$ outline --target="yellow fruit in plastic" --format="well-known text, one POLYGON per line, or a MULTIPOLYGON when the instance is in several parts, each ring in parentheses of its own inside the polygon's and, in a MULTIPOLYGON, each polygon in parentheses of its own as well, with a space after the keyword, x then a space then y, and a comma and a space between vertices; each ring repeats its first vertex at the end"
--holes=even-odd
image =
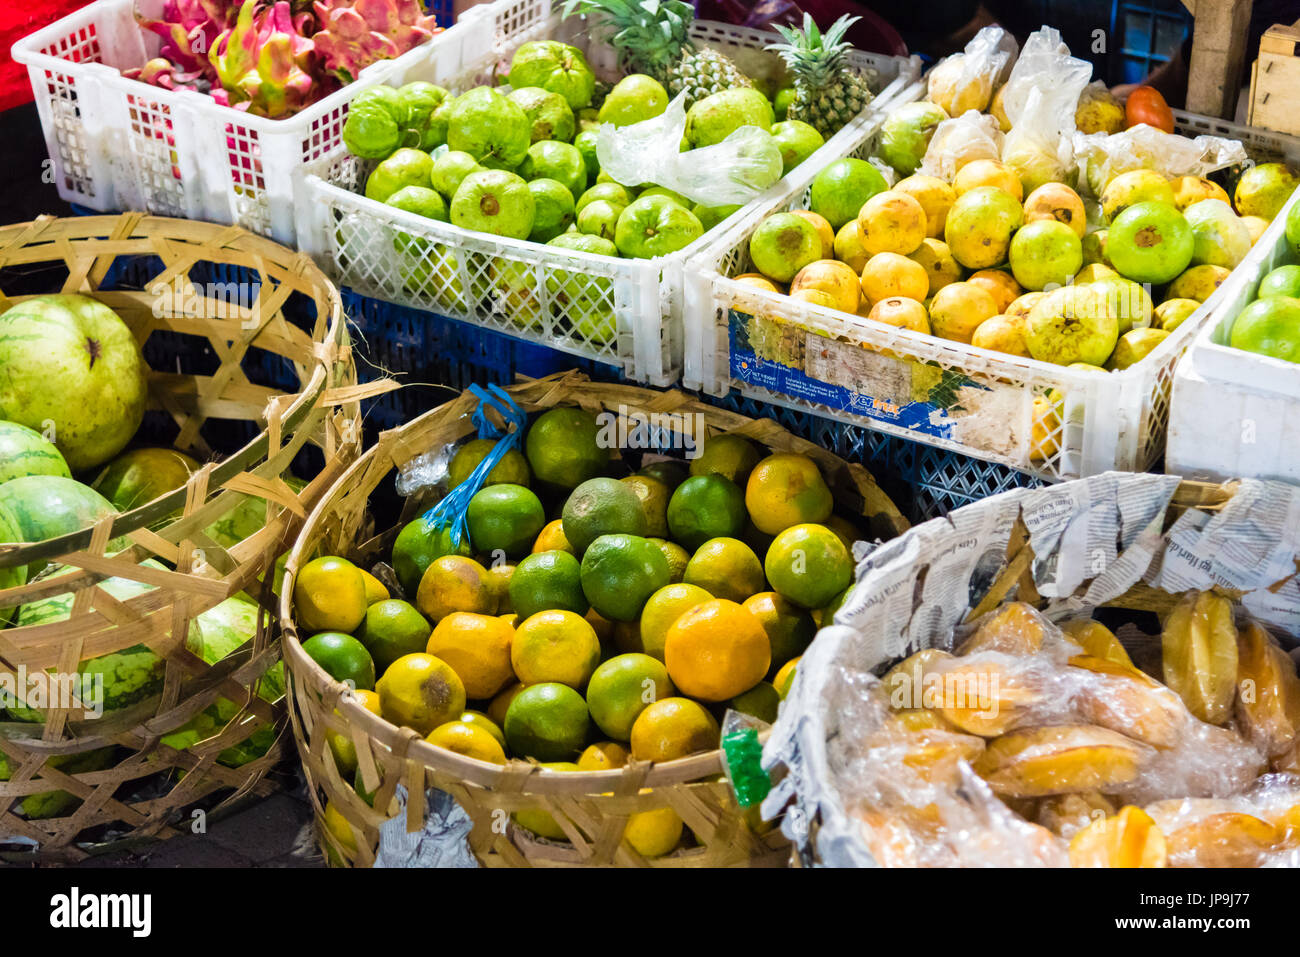
POLYGON ((942 108, 950 117, 956 117, 970 110, 985 111, 989 106, 993 94, 992 83, 993 79, 987 71, 977 71, 974 76, 964 77, 967 56, 963 53, 954 53, 931 69, 927 77, 927 98, 942 108))
POLYGON ((1094 790, 1109 791, 1136 779, 1148 749, 1121 734, 1094 726, 1072 725, 1028 729, 1009 733, 992 740, 973 767, 997 793, 1015 797, 1034 797, 1052 794, 1094 790))
POLYGON ((1083 133, 1093 133, 1102 132, 1113 135, 1122 131, 1126 125, 1126 112, 1124 106, 1109 90, 1087 87, 1081 95, 1076 106, 1075 117, 1076 128, 1083 133))
POLYGON ((1069 665, 1092 672, 1099 677, 1083 683, 1074 700, 1075 710, 1082 719, 1159 748, 1170 748, 1177 745, 1188 723, 1188 713, 1175 694, 1131 665, 1120 664, 1108 659, 1081 655, 1069 658, 1069 665))
POLYGON ((1110 630, 1100 623, 1090 619, 1076 619, 1059 623, 1058 627, 1066 637, 1081 647, 1086 655, 1111 661, 1124 666, 1133 667, 1133 662, 1124 647, 1110 630))
POLYGON ((1211 724, 1223 724, 1230 716, 1236 689, 1238 662, 1238 635, 1233 620, 1230 600, 1210 592, 1188 594, 1167 616, 1162 633, 1163 673, 1165 684, 1180 696, 1193 715, 1211 724))
POLYGON ((1238 642, 1237 694, 1235 704, 1236 721, 1246 737, 1270 757, 1284 754, 1294 743, 1300 730, 1300 682, 1293 659, 1272 640, 1268 632, 1255 622, 1250 622, 1240 630, 1238 642))
POLYGON ((1134 868, 1161 868, 1167 866, 1168 860, 1165 836, 1149 815, 1139 808, 1127 805, 1115 816, 1094 822, 1078 832, 1070 842, 1069 854, 1071 867, 1134 868))
POLYGON ((1043 648, 1044 634, 1043 620, 1033 608, 1024 602, 1010 602, 981 618, 974 634, 961 645, 957 652, 960 656, 989 651, 1023 657, 1037 654, 1043 648))

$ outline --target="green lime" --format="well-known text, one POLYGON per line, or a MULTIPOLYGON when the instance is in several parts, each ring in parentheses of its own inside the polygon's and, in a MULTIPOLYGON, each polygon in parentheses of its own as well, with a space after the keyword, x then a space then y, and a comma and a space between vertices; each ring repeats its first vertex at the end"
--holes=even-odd
POLYGON ((392 567, 405 594, 409 597, 415 596, 425 571, 437 558, 453 554, 469 557, 472 553, 468 537, 463 537, 458 549, 451 546, 449 529, 426 530, 423 517, 417 517, 402 528, 393 546, 392 567))
POLYGON ((750 715, 768 723, 775 722, 781 699, 774 685, 767 681, 763 681, 729 701, 727 707, 740 713, 750 715))
POLYGON ((747 516, 744 493, 736 483, 720 475, 712 474, 693 476, 680 485, 673 494, 667 510, 667 519, 672 538, 689 550, 694 551, 711 539, 722 537, 735 538, 744 529, 747 516))
POLYGON ((595 416, 584 410, 571 407, 556 407, 540 415, 530 428, 525 441, 525 454, 535 476, 539 479, 557 486, 571 489, 605 471, 609 464, 610 450, 602 446, 601 430, 595 416))
POLYGON ((586 694, 588 706, 592 719, 604 734, 615 740, 629 741, 633 723, 644 709, 655 702, 674 695, 675 691, 663 663, 646 654, 629 653, 613 657, 598 666, 589 681, 586 694))
POLYGON ((641 474, 635 474, 619 480, 632 489, 639 499, 645 518, 645 534, 653 539, 667 537, 668 531, 666 516, 667 506, 671 496, 671 490, 667 485, 652 476, 641 474))
POLYGON ((690 559, 684 571, 683 582, 703 588, 716 598, 726 599, 740 603, 763 590, 766 584, 762 565, 757 556, 749 546, 736 538, 720 537, 705 542, 690 559))
MULTIPOLYGON (((486 438, 477 438, 459 446, 448 467, 448 490, 453 489, 465 481, 471 473, 496 445, 498 440, 486 438)), ((516 448, 510 448, 488 474, 483 486, 502 484, 529 486, 531 477, 526 457, 516 448)))
POLYGON ((459 721, 472 726, 481 728, 493 736, 504 749, 507 745, 502 728, 482 711, 468 710, 461 715, 459 721))
POLYGON ((665 485, 670 492, 674 490, 685 481, 689 474, 680 462, 669 460, 662 460, 645 464, 638 470, 637 474, 646 475, 656 479, 665 485))
POLYGON ((646 515, 639 498, 633 488, 617 479, 598 477, 584 482, 575 489, 564 504, 562 515, 562 526, 565 537, 580 556, 596 538, 604 535, 622 533, 642 536, 647 530, 646 515))
POLYGON ((491 555, 499 551, 511 557, 528 553, 533 541, 546 523, 545 511, 538 497, 529 489, 521 485, 503 484, 482 488, 471 498, 466 511, 466 522, 472 547, 478 554, 491 555))
POLYGON ((599 536, 587 549, 581 562, 581 583, 584 594, 598 613, 607 619, 630 622, 638 619, 645 602, 656 590, 669 584, 670 572, 664 553, 654 543, 643 537, 625 534, 599 536))
POLYGON ((590 722, 586 703, 578 692, 566 685, 554 682, 547 682, 529 686, 515 696, 507 709, 503 729, 510 752, 516 756, 529 757, 542 761, 558 761, 579 753, 585 745, 590 722))
POLYGON ((670 583, 678 583, 683 580, 686 566, 689 562, 691 555, 682 546, 662 538, 652 537, 648 539, 658 546, 668 562, 670 574, 670 583))
POLYGON ((773 589, 791 602, 806 608, 821 608, 831 601, 851 583, 854 563, 841 539, 825 526, 814 524, 801 524, 789 527, 776 536, 765 557, 764 569, 773 589))
POLYGON ((556 550, 530 554, 519 562, 510 578, 508 589, 511 606, 521 622, 537 612, 547 610, 566 610, 584 616, 590 607, 581 585, 581 567, 577 559, 569 552, 556 550))
POLYGON ((373 690, 375 683, 375 664, 365 646, 353 636, 339 632, 320 632, 302 643, 303 651, 337 681, 348 683, 356 689, 373 690))
POLYGON ((373 658, 376 669, 381 673, 394 661, 406 654, 424 652, 432 629, 428 622, 412 604, 398 599, 386 599, 369 606, 357 636, 373 658))

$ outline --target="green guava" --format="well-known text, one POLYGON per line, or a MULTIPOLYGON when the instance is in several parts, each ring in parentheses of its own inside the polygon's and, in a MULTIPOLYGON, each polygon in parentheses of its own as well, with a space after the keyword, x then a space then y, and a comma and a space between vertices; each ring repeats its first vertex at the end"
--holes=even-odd
POLYGON ((469 153, 489 169, 515 169, 524 158, 530 144, 531 123, 522 108, 491 87, 477 87, 457 98, 448 118, 447 143, 451 149, 469 153))
POLYGON ((1026 290, 1039 291, 1050 285, 1065 285, 1082 267, 1082 251, 1080 239, 1072 228, 1053 219, 1035 220, 1018 229, 1010 241, 1009 262, 1016 281, 1026 290))
POLYGON ((1238 180, 1234 193, 1234 204, 1239 215, 1243 216, 1252 215, 1271 221, 1280 211, 1300 183, 1300 174, 1284 163, 1273 162, 1260 164, 1244 172, 1238 180))
POLYGON ((449 211, 447 203, 439 192, 428 187, 408 186, 397 191, 385 201, 386 205, 431 219, 445 222, 449 220, 449 211))
POLYGON ((619 184, 612 182, 605 182, 596 184, 585 191, 578 199, 574 208, 579 214, 588 204, 597 200, 606 200, 617 205, 625 207, 631 204, 634 198, 630 190, 619 184))
POLYGON ((789 107, 797 96, 797 92, 793 86, 787 86, 779 89, 776 93, 773 99, 773 105, 775 118, 779 121, 785 121, 787 118, 789 107))
POLYGON ((1127 207, 1109 226, 1106 248, 1112 265, 1124 277, 1135 281, 1159 284, 1171 281, 1186 269, 1191 262, 1195 246, 1194 235, 1184 216, 1174 207, 1160 202, 1141 202, 1127 207))
POLYGON ((696 102, 687 113, 685 136, 693 148, 709 146, 720 142, 741 126, 756 126, 765 131, 769 131, 775 120, 771 103, 759 90, 740 88, 726 90, 710 95, 696 102))
POLYGON ((575 221, 574 202, 573 195, 565 185, 553 179, 540 178, 529 181, 528 187, 533 196, 535 204, 535 214, 533 226, 528 238, 533 242, 545 243, 562 234, 575 221))
POLYGON ((882 173, 867 161, 850 157, 831 162, 812 180, 810 196, 810 209, 825 218, 836 232, 850 220, 856 219, 863 205, 873 196, 888 189, 888 185, 882 173))
POLYGON ((632 74, 625 77, 616 84, 607 96, 598 113, 597 120, 601 123, 611 123, 617 127, 635 124, 661 115, 666 109, 670 98, 664 87, 652 77, 642 74, 632 74))
POLYGON ((884 122, 881 129, 877 155, 902 176, 909 176, 916 172, 924 157, 935 130, 939 124, 949 118, 943 108, 933 103, 921 101, 905 105, 894 111, 884 122))
POLYGON ((1101 278, 1090 284, 1092 292, 1098 297, 1097 302, 1116 319, 1119 335, 1123 336, 1132 329, 1150 326, 1155 312, 1151 296, 1141 284, 1118 276, 1101 278))
POLYGON ((621 254, 633 258, 652 258, 670 254, 692 243, 703 234, 702 225, 690 210, 664 196, 650 196, 636 199, 619 217, 616 230, 615 242, 621 254))
POLYGON ((1284 296, 1275 296, 1255 301, 1243 309, 1232 324, 1229 341, 1232 347, 1295 363, 1300 363, 1300 299, 1284 296))
POLYGON ((692 207, 692 211, 700 221, 706 233, 743 207, 737 204, 717 206, 706 206, 702 204, 697 204, 692 207))
POLYGON ((1300 296, 1300 265, 1289 264, 1277 267, 1265 275, 1260 283, 1257 295, 1259 299, 1281 296, 1296 298, 1300 296))
POLYGON ((619 254, 618 249, 612 241, 595 235, 584 234, 579 232, 568 232, 555 237, 549 241, 547 245, 599 255, 603 255, 617 258, 619 254))
POLYGON ((545 178, 556 180, 567 186, 575 200, 583 194, 587 187, 587 171, 585 161, 577 148, 567 143, 549 140, 535 143, 528 147, 525 157, 516 171, 526 180, 545 178))
POLYGON ((823 257, 822 239, 816 227, 806 219, 788 211, 767 216, 750 237, 749 246, 750 258, 756 270, 771 279, 782 283, 789 282, 803 267, 823 257))
POLYGON ((451 202, 450 217, 453 224, 467 229, 520 239, 527 239, 533 228, 536 209, 535 201, 526 181, 516 174, 500 170, 488 170, 471 174, 462 181, 451 202))
POLYGON ((597 153, 597 146, 598 134, 596 130, 585 130, 578 133, 574 139, 573 144, 582 156, 587 170, 588 182, 593 181, 600 174, 601 169, 597 153))
POLYGON ((590 106, 595 90, 595 75, 582 52, 577 48, 557 41, 543 40, 524 43, 517 50, 512 60, 507 80, 514 89, 528 87, 539 87, 563 96, 571 109, 578 110, 590 106))
POLYGON ((681 194, 667 187, 655 185, 647 188, 641 191, 636 198, 640 199, 649 196, 664 196, 688 209, 692 206, 692 202, 681 194))
POLYGON ((409 118, 409 107, 394 88, 379 85, 359 93, 350 105, 342 133, 344 145, 352 155, 365 159, 385 159, 401 146, 403 125, 409 118))
POLYGON ((562 96, 539 87, 526 87, 512 91, 508 98, 522 109, 531 123, 530 138, 532 143, 547 140, 555 140, 567 143, 573 139, 576 131, 576 121, 572 110, 562 96))
POLYGON ((435 123, 433 117, 448 97, 448 90, 428 82, 416 81, 404 85, 397 90, 398 97, 406 109, 407 120, 403 128, 402 145, 429 151, 445 142, 446 124, 435 123))
POLYGON ((626 207, 607 200, 596 200, 585 205, 581 212, 577 214, 576 222, 579 233, 598 237, 611 241, 615 241, 619 219, 626 207))
POLYGON ((773 125, 770 132, 775 139, 782 156, 783 175, 787 174, 803 162, 824 144, 825 140, 819 131, 809 124, 795 120, 778 122, 773 125))
POLYGON ((446 199, 451 200, 464 178, 471 173, 483 171, 485 169, 471 154, 455 150, 449 150, 433 162, 429 183, 446 199))
POLYGON ((412 148, 400 148, 376 167, 368 177, 365 187, 365 197, 383 203, 393 194, 406 186, 430 186, 434 162, 428 153, 412 148))
POLYGON ((1249 229, 1227 202, 1217 199, 1205 199, 1189 205, 1184 211, 1184 216, 1193 233, 1194 245, 1192 263, 1216 265, 1231 269, 1235 268, 1250 251, 1252 243, 1249 229))

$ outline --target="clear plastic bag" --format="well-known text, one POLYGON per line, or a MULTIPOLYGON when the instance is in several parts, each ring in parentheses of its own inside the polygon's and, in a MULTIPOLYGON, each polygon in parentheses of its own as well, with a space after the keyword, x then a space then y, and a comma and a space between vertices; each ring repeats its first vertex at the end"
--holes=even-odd
POLYGON ((1206 135, 1193 138, 1166 133, 1144 123, 1116 134, 1095 133, 1091 134, 1073 133, 1073 147, 1081 191, 1097 197, 1114 176, 1131 170, 1151 169, 1171 178, 1182 176, 1202 176, 1233 165, 1250 163, 1244 148, 1239 141, 1206 135))
POLYGON ((1002 94, 1002 106, 1011 127, 1004 144, 1002 159, 1020 173, 1025 194, 1046 182, 1064 182, 1073 170, 1073 139, 1077 103, 1092 73, 1092 64, 1071 56, 1058 31, 1045 27, 1029 36, 1002 94))
POLYGON ((1017 45, 1013 37, 999 26, 989 26, 980 30, 961 52, 947 57, 932 69, 927 79, 927 99, 939 105, 952 117, 971 110, 982 112, 988 109, 995 91, 1004 81, 1016 57, 1017 45))
POLYGON ((602 169, 618 182, 633 186, 650 183, 669 188, 698 203, 713 205, 745 204, 761 194, 781 178, 783 167, 780 150, 771 134, 757 126, 742 126, 717 144, 684 152, 680 149, 686 126, 685 93, 678 95, 661 115, 642 122, 621 127, 603 124, 597 136, 597 155, 602 169))
POLYGON ((935 131, 918 172, 951 182, 959 169, 970 162, 981 159, 1000 160, 1005 139, 994 116, 973 110, 940 123, 935 131))

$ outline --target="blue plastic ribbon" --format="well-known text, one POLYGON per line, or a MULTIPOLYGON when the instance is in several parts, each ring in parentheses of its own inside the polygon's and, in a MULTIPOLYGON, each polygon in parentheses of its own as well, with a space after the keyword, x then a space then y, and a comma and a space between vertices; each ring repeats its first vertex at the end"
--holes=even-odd
POLYGON ((450 544, 455 550, 466 536, 466 514, 469 501, 483 486, 488 476, 509 450, 520 446, 527 421, 527 415, 502 388, 494 384, 483 387, 475 384, 470 386, 470 392, 479 400, 471 418, 480 439, 496 439, 496 444, 463 482, 423 515, 425 532, 431 532, 446 528, 450 530, 450 544), (500 413, 506 424, 504 429, 496 425, 487 414, 489 408, 495 409, 500 413))

